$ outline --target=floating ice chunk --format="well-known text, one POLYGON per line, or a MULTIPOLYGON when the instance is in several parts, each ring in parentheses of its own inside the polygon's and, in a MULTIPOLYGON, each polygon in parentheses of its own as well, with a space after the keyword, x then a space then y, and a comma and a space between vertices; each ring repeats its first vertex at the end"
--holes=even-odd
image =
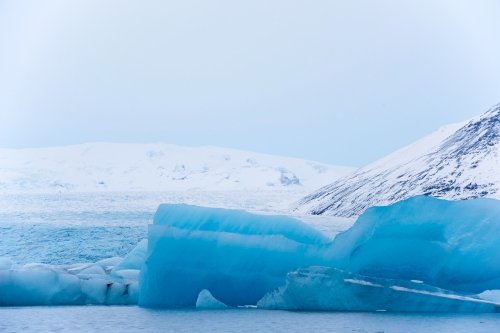
POLYGON ((330 249, 332 261, 330 265, 325 265, 368 276, 406 280, 417 280, 446 289, 470 293, 479 293, 488 289, 500 289, 500 232, 500 201, 486 198, 461 201, 447 201, 425 196, 417 196, 386 207, 372 207, 359 217, 353 227, 335 238, 330 249))
POLYGON ((210 290, 213 296, 225 304, 232 306, 248 304, 253 306, 266 292, 285 284, 286 273, 302 265, 326 265, 319 248, 325 246, 325 242, 328 238, 308 225, 292 218, 280 216, 257 215, 237 210, 226 210, 183 205, 161 205, 155 216, 155 224, 149 226, 149 245, 147 259, 139 278, 141 291, 139 301, 139 305, 151 307, 172 306, 195 306, 198 295, 202 289, 210 290))
POLYGON ((97 265, 93 265, 89 267, 82 270, 78 273, 79 275, 82 274, 103 275, 107 275, 106 274, 102 267, 97 265))
POLYGON ((124 284, 116 282, 115 283, 108 285, 106 296, 105 305, 126 305, 137 304, 138 297, 137 292, 139 290, 137 281, 131 284, 124 284))
POLYGON ((214 298, 208 290, 204 289, 199 293, 196 303, 196 308, 207 309, 219 309, 228 308, 228 306, 214 298))
POLYGON ((111 257, 113 258, 109 258, 101 260, 95 263, 97 265, 101 266, 102 268, 110 266, 115 266, 119 264, 123 259, 124 258, 118 257, 111 257))
POLYGON ((5 258, 1 257, 0 260, 0 270, 6 270, 10 269, 13 263, 12 262, 9 258, 5 258))
POLYGON ((63 274, 55 272, 49 269, 45 269, 35 270, 31 269, 29 270, 0 270, 0 306, 6 306, 29 305, 58 305, 83 304, 83 299, 80 284, 80 280, 76 277, 67 273, 63 274))
POLYGON ((252 214, 242 210, 211 208, 181 204, 162 204, 158 208, 154 216, 153 225, 162 225, 175 227, 181 229, 231 233, 249 235, 280 235, 294 241, 305 244, 318 244, 331 242, 331 239, 327 237, 319 231, 296 219, 285 216, 252 214))
POLYGON ((120 271, 128 278, 113 277, 105 274, 103 268, 99 265, 82 264, 66 266, 58 266, 33 263, 22 266, 13 264, 9 269, 0 269, 0 306, 50 305, 71 305, 94 304, 120 305, 137 304, 139 295, 139 286, 137 281, 129 281, 137 280, 138 270, 120 271))
POLYGON ((128 284, 127 293, 127 304, 130 305, 134 304, 138 304, 139 294, 140 290, 139 285, 139 281, 138 283, 137 281, 130 284, 128 284))
POLYGON ((500 290, 487 290, 477 295, 479 298, 493 302, 498 303, 500 303, 500 290))
POLYGON ((27 263, 29 264, 25 264, 22 268, 23 271, 49 271, 54 272, 60 274, 68 274, 67 271, 60 267, 52 265, 39 263, 27 263))
POLYGON ((126 270, 140 270, 144 264, 146 257, 148 245, 148 240, 145 239, 140 242, 129 254, 112 269, 111 273, 113 276, 117 276, 116 273, 117 271, 126 270))
POLYGON ((118 257, 111 257, 113 258, 109 258, 101 260, 95 263, 97 265, 98 265, 103 268, 106 273, 109 274, 115 266, 119 264, 123 259, 124 258, 118 257))
POLYGON ((101 279, 83 279, 80 280, 81 288, 83 294, 85 298, 85 304, 91 304, 100 305, 105 303, 106 299, 106 295, 108 287, 108 281, 101 279))
POLYGON ((161 205, 155 215, 154 224, 149 226, 147 260, 139 276, 141 289, 139 304, 145 306, 194 306, 199 292, 204 289, 210 290, 214 297, 228 305, 255 304, 266 293, 285 284, 286 274, 301 266, 318 266, 333 267, 365 276, 408 281, 415 280, 414 284, 431 285, 448 290, 473 294, 492 289, 500 289, 500 236, 500 200, 484 199, 451 202, 424 196, 417 196, 386 207, 370 207, 347 232, 339 234, 330 244, 327 237, 300 221, 285 217, 255 215, 242 211, 206 208, 184 205, 161 205))
POLYGON ((90 267, 95 264, 91 263, 78 263, 80 264, 76 264, 70 265, 65 267, 66 271, 71 274, 77 274, 84 270, 85 269, 90 267))
POLYGON ((381 310, 392 311, 448 312, 500 312, 500 305, 474 297, 462 295, 428 285, 406 281, 376 278, 363 276, 326 267, 302 267, 297 270, 288 274, 285 286, 278 288, 264 296, 258 303, 258 308, 277 309, 323 310, 348 311, 377 311, 381 310))
POLYGON ((125 305, 124 294, 126 295, 126 286, 120 283, 114 283, 109 285, 107 290, 106 297, 106 301, 105 301, 107 305, 125 305))
POLYGON ((140 270, 128 269, 124 269, 126 270, 122 270, 116 271, 114 272, 116 276, 118 276, 124 279, 132 280, 136 280, 137 281, 139 277, 140 270))

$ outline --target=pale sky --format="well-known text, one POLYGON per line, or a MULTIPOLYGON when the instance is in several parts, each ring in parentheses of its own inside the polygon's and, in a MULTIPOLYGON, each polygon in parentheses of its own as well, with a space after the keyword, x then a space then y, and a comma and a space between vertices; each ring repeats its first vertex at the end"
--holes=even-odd
POLYGON ((188 146, 213 145, 302 158, 340 165, 363 166, 426 135, 445 124, 462 121, 482 113, 500 101, 500 1, 470 0, 390 1, 89 1, 0 1, 0 148, 42 147, 90 142, 131 142, 138 143, 165 142, 188 146))

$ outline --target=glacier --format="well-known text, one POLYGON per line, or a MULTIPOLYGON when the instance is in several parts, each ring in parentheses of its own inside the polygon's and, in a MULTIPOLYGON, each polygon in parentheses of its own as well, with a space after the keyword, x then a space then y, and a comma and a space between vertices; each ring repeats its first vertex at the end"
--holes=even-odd
POLYGON ((258 308, 269 309, 300 310, 360 311, 426 312, 500 312, 500 304, 485 300, 476 295, 462 295, 452 292, 417 282, 376 278, 363 276, 327 267, 301 267, 295 271, 288 273, 286 285, 266 294, 257 304, 258 308))
MULTIPOLYGON (((155 215, 153 224, 149 226, 147 255, 139 277, 140 284, 139 305, 149 307, 194 306, 202 289, 208 289, 214 298, 229 306, 254 305, 272 290, 285 286, 287 274, 301 267, 322 266, 366 277, 408 282, 412 285, 403 287, 413 290, 419 282, 433 290, 432 292, 468 296, 482 293, 487 290, 500 290, 500 233, 500 201, 484 198, 467 201, 447 201, 425 196, 416 196, 388 206, 368 208, 351 229, 337 235, 333 241, 308 225, 289 217, 252 214, 244 211, 218 209, 184 205, 161 205, 155 215)), ((429 305, 429 309, 449 309, 444 311, 482 311, 486 308, 478 305, 457 305, 441 296, 440 305, 429 305)), ((403 298, 424 297, 409 290, 403 298)))

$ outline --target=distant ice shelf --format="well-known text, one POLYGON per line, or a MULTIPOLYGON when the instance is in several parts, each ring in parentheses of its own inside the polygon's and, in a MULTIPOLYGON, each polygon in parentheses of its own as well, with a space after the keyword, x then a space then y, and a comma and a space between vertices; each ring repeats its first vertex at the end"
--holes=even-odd
POLYGON ((294 158, 270 155, 212 146, 198 147, 183 147, 165 143, 143 144, 108 143, 87 143, 85 144, 44 148, 22 149, 0 149, 0 192, 5 193, 55 193, 137 191, 206 191, 265 190, 286 192, 315 190, 355 170, 355 168, 331 165, 294 158))

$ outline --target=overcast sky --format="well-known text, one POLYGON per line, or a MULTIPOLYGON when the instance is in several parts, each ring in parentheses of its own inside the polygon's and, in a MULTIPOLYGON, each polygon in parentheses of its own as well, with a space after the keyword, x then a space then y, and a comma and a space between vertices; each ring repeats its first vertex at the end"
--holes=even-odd
POLYGON ((302 158, 340 165, 362 166, 412 142, 446 124, 461 121, 482 113, 500 101, 500 1, 439 1, 271 1, 0 1, 0 148, 40 147, 100 141, 146 143, 162 141, 187 146, 213 145, 302 158))

